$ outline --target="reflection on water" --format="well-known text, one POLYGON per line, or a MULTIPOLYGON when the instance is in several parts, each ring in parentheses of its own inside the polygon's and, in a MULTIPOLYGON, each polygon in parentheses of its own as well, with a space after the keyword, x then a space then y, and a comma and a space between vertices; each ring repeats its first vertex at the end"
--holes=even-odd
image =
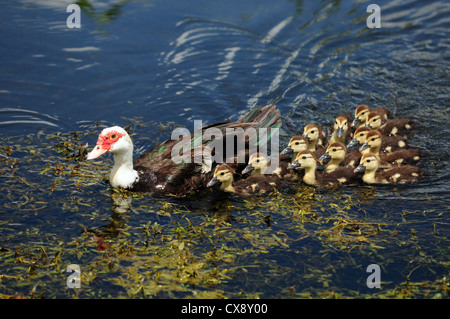
MULTIPOLYGON (((112 246, 128 239, 140 242, 145 231, 158 239, 159 255, 172 251, 187 253, 188 245, 181 242, 187 228, 192 231, 188 236, 197 258, 229 249, 234 257, 234 279, 220 285, 227 297, 235 297, 238 291, 265 296, 306 297, 331 286, 345 295, 354 296, 350 289, 363 293, 354 278, 355 266, 365 274, 363 265, 377 259, 384 263, 385 281, 398 284, 412 271, 417 281, 437 281, 448 269, 448 206, 450 111, 448 106, 449 86, 450 6, 444 1, 389 1, 381 5, 381 29, 368 29, 365 24, 367 3, 345 1, 219 1, 214 3, 198 1, 82 1, 82 29, 67 30, 65 8, 71 1, 23 1, 2 5, 3 18, 0 69, 0 194, 2 201, 0 226, 0 253, 30 243, 82 241, 86 232, 112 240, 112 246), (87 142, 91 147, 100 128, 113 125, 130 125, 138 154, 171 135, 162 128, 180 125, 190 128, 195 118, 208 124, 229 118, 235 119, 254 105, 276 103, 284 117, 282 148, 292 135, 301 133, 304 125, 313 122, 327 126, 339 114, 353 111, 360 103, 389 108, 395 117, 409 117, 418 124, 409 145, 427 150, 430 155, 423 164, 429 175, 415 185, 347 188, 331 191, 318 191, 304 202, 296 193, 258 203, 227 195, 208 194, 182 201, 148 197, 121 197, 110 190, 105 181, 112 158, 93 164, 75 158, 87 142), (379 233, 374 222, 383 224, 379 233), (77 140, 70 134, 77 130, 77 140)), ((130 273, 117 272, 117 278, 129 278, 130 273)), ((12 294, 16 288, 14 281, 5 293, 12 294)), ((228 265, 224 256, 216 271, 228 265)), ((112 295, 123 296, 123 290, 112 295)))

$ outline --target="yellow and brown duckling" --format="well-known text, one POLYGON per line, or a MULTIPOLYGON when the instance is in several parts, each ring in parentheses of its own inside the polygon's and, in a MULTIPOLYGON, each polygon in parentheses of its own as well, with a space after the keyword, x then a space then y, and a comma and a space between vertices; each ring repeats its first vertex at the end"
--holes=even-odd
POLYGON ((291 161, 285 160, 280 160, 280 157, 278 157, 278 163, 271 160, 264 154, 259 152, 254 152, 249 158, 248 164, 241 173, 244 174, 250 174, 250 176, 275 176, 281 178, 288 174, 290 175, 291 171, 287 168, 290 162, 291 161))
POLYGON ((339 167, 348 167, 351 169, 355 168, 359 163, 361 157, 361 153, 357 150, 348 152, 344 144, 339 142, 336 142, 329 145, 325 153, 318 159, 323 165, 324 161, 329 161, 325 167, 325 172, 330 172, 339 167))
MULTIPOLYGON (((366 124, 368 114, 371 112, 369 106, 364 104, 360 104, 355 110, 355 116, 353 121, 350 125, 356 129, 362 126, 365 126, 366 124)), ((384 121, 387 120, 390 116, 390 111, 386 108, 382 107, 378 107, 371 111, 373 112, 379 114, 384 121)))
POLYGON ((308 150, 312 152, 318 152, 320 157, 323 153, 324 153, 327 142, 326 137, 326 135, 324 131, 320 126, 313 124, 309 124, 304 127, 304 131, 303 135, 308 141, 308 150))
POLYGON ((407 148, 398 150, 388 153, 382 154, 381 149, 382 141, 384 137, 379 131, 373 130, 366 134, 366 140, 364 144, 360 147, 360 151, 364 154, 371 153, 375 155, 378 159, 381 167, 390 167, 394 165, 399 165, 415 163, 422 159, 425 154, 422 150, 414 148, 407 148))
POLYGON ((413 122, 408 119, 388 119, 384 120, 382 116, 375 112, 370 112, 367 116, 366 125, 372 129, 380 131, 384 135, 390 136, 392 135, 396 136, 398 135, 402 136, 406 138, 411 132, 413 126, 413 122))
MULTIPOLYGON (((382 139, 382 143, 380 149, 381 153, 389 153, 396 150, 406 148, 407 144, 406 139, 402 136, 390 136, 384 135, 382 139)), ((372 129, 366 126, 361 126, 355 131, 352 139, 347 145, 348 149, 358 144, 358 148, 365 143, 366 136, 372 129)))
POLYGON ((278 177, 268 176, 251 176, 247 178, 234 181, 234 172, 232 168, 226 164, 221 164, 215 168, 213 178, 208 182, 207 186, 210 187, 220 182, 220 189, 224 191, 224 192, 228 192, 246 195, 259 195, 267 193, 272 191, 279 186, 281 181, 278 177))
POLYGON ((331 144, 335 142, 347 143, 351 138, 353 134, 353 130, 350 125, 352 121, 352 118, 350 114, 345 114, 336 118, 333 127, 333 131, 329 140, 329 144, 331 144))
POLYGON ((290 140, 287 147, 280 153, 283 155, 285 155, 291 158, 295 158, 297 154, 298 153, 305 150, 308 150, 308 141, 306 137, 300 136, 295 136, 290 139, 290 140))
POLYGON ((371 184, 386 184, 403 183, 417 181, 419 177, 424 176, 424 171, 419 168, 419 167, 411 165, 406 165, 392 168, 384 170, 379 170, 380 165, 378 158, 374 154, 368 153, 362 156, 359 166, 355 169, 355 173, 364 172, 362 179, 364 183, 371 184))
POLYGON ((303 182, 309 185, 323 185, 332 186, 347 183, 354 180, 356 174, 353 169, 349 170, 343 167, 337 168, 329 173, 325 171, 321 173, 317 172, 317 159, 311 151, 303 151, 298 153, 295 159, 289 166, 290 169, 304 169, 305 171, 303 178, 303 182))

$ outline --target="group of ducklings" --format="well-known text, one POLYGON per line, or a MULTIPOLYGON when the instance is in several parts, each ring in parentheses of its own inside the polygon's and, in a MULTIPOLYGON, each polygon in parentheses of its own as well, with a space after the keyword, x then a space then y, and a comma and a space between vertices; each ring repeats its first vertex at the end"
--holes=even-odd
POLYGON ((348 113, 337 117, 332 127, 326 133, 319 125, 311 124, 304 126, 303 136, 295 136, 291 138, 287 146, 281 153, 278 159, 280 164, 275 168, 271 168, 270 161, 264 154, 256 153, 251 155, 247 166, 242 172, 243 177, 250 173, 249 177, 234 180, 235 173, 231 167, 225 164, 217 165, 212 179, 207 185, 211 186, 220 182, 220 188, 227 192, 251 194, 261 194, 283 186, 289 180, 300 180, 309 185, 321 185, 332 186, 344 184, 356 185, 362 181, 368 184, 387 184, 404 183, 414 181, 424 175, 424 171, 415 165, 423 158, 425 152, 416 148, 408 148, 407 139, 411 136, 413 125, 412 121, 408 119, 391 119, 389 110, 383 107, 378 107, 372 110, 367 105, 362 104, 355 109, 354 118, 348 113), (357 149, 349 150, 358 145, 357 149))

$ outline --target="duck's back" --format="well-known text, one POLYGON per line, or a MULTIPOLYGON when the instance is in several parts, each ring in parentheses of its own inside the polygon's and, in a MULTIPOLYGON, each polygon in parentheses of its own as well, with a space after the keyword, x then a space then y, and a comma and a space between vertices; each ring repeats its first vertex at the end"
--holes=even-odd
MULTIPOLYGON (((280 112, 275 109, 275 105, 269 105, 264 107, 257 107, 248 112, 240 119, 232 124, 230 121, 221 122, 206 126, 202 128, 201 134, 191 134, 189 144, 187 148, 191 150, 190 155, 188 160, 175 162, 172 156, 172 150, 176 145, 182 149, 178 143, 182 143, 182 136, 177 140, 173 140, 169 139, 145 153, 135 161, 134 166, 139 175, 139 181, 133 186, 133 190, 138 191, 150 191, 160 193, 167 193, 183 195, 205 187, 212 175, 213 168, 220 162, 214 162, 205 154, 217 155, 214 148, 212 151, 206 146, 211 140, 203 140, 205 130, 213 128, 222 133, 223 143, 223 151, 225 154, 227 136, 231 136, 234 142, 235 137, 233 129, 241 128, 246 132, 251 133, 246 136, 246 141, 244 151, 244 160, 248 161, 248 140, 255 136, 251 132, 257 132, 261 128, 273 128, 278 130, 281 125, 280 112), (245 131, 250 127, 255 128, 254 130, 245 131)), ((245 163, 239 163, 235 158, 233 163, 229 163, 235 169, 239 166, 245 167, 245 163)), ((259 139, 260 145, 265 145, 271 138, 270 132, 269 131, 265 140, 259 139)), ((236 157, 236 146, 233 153, 236 157)))

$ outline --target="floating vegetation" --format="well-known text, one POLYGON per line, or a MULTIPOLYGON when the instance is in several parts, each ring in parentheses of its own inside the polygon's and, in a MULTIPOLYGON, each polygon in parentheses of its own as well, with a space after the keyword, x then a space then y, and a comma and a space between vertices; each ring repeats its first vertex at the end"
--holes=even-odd
MULTIPOLYGON (((37 134, 7 137, 1 136, 0 159, 0 298, 450 298, 449 228, 446 214, 449 210, 443 204, 405 197, 403 188, 365 186, 360 188, 330 189, 313 188, 300 184, 294 193, 275 192, 264 197, 241 197, 209 190, 185 199, 162 197, 111 189, 107 180, 112 157, 106 157, 101 161, 88 162, 83 159, 94 141, 99 130, 93 126, 85 131, 64 133, 42 131, 37 134), (367 268, 371 263, 381 266, 381 289, 369 289, 366 284, 367 268), (80 288, 69 288, 67 267, 73 264, 80 266, 80 288)), ((147 125, 137 120, 130 120, 130 132, 147 125)))

